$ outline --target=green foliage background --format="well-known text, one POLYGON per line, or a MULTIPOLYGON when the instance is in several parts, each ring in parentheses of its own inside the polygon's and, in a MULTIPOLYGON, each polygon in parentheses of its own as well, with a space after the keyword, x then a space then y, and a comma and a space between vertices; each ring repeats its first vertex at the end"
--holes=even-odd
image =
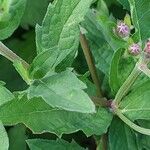
MULTIPOLYGON (((29 149, 34 150, 46 150, 50 149, 54 150, 58 149, 63 150, 82 150, 87 148, 91 150, 102 150, 102 144, 101 137, 105 132, 108 137, 108 150, 150 150, 150 137, 136 132, 111 113, 111 110, 104 108, 96 107, 90 98, 96 94, 96 89, 89 74, 88 68, 79 40, 80 30, 79 25, 84 31, 93 55, 98 75, 101 79, 103 94, 108 98, 114 99, 115 95, 134 67, 137 60, 130 56, 125 56, 125 52, 129 44, 112 32, 112 29, 116 26, 117 20, 123 20, 126 14, 131 14, 132 23, 135 27, 132 37, 135 42, 141 41, 145 42, 150 36, 149 28, 150 26, 150 2, 143 0, 55 0, 53 3, 52 0, 12 0, 11 6, 7 5, 7 1, 0 0, 0 40, 10 49, 30 64, 30 67, 28 76, 32 83, 29 87, 17 72, 11 62, 0 56, 0 78, 3 82, 0 83, 0 149, 5 150, 25 150, 29 149), (4 17, 1 17, 1 7, 6 8, 4 17), (99 13, 97 19, 94 12, 96 8, 99 13), (9 6, 9 11, 6 10, 9 6)), ((145 76, 142 73, 128 94, 119 105, 119 107, 124 115, 128 117, 129 119, 146 128, 150 128, 150 104, 149 100, 150 92, 150 80, 145 76)))

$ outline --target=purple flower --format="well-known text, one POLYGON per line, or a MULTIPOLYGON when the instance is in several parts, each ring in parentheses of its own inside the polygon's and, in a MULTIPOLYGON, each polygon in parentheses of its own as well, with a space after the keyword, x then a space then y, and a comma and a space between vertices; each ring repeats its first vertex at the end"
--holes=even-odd
POLYGON ((130 33, 130 29, 128 25, 126 25, 123 21, 119 21, 117 24, 117 29, 116 30, 118 35, 123 38, 126 37, 128 37, 130 33))
POLYGON ((131 45, 130 45, 129 49, 129 53, 133 55, 138 55, 139 54, 141 50, 141 46, 139 44, 135 43, 131 45))

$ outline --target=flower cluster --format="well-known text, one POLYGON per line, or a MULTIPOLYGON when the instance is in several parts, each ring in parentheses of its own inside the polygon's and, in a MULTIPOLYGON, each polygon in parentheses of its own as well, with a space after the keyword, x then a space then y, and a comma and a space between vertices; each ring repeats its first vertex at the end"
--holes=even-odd
MULTIPOLYGON (((130 36, 131 29, 130 28, 126 23, 122 21, 118 21, 117 24, 115 31, 115 32, 118 36, 122 38, 126 38, 130 36)), ((138 43, 132 43, 129 47, 128 49, 129 53, 135 56, 139 55, 140 54, 142 49, 140 44, 138 43)), ((144 52, 150 56, 150 40, 148 40, 145 45, 144 52)))

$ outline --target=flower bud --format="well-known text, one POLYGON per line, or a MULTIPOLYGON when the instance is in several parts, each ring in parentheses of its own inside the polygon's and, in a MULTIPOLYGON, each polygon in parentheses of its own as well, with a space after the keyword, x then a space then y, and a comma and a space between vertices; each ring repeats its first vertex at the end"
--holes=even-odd
POLYGON ((148 40, 145 46, 144 50, 146 53, 150 55, 150 40, 148 40))
POLYGON ((141 46, 139 44, 135 43, 129 46, 129 53, 136 56, 137 55, 139 54, 141 50, 141 46))
POLYGON ((128 37, 130 34, 130 30, 129 26, 124 23, 123 21, 119 21, 117 24, 117 27, 116 31, 119 36, 123 38, 128 37))

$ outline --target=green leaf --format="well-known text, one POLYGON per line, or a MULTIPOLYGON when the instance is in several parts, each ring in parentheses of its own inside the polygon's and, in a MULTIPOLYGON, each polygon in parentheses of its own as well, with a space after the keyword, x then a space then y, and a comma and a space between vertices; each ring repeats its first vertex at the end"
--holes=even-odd
POLYGON ((57 51, 50 52, 49 50, 47 51, 45 51, 41 53, 36 57, 35 58, 32 63, 29 71, 30 78, 34 78, 38 79, 43 77, 47 72, 51 72, 55 71, 55 69, 56 65, 55 67, 56 55, 57 51))
MULTIPOLYGON (((137 138, 140 147, 141 149, 139 150, 143 149, 148 150, 150 149, 150 136, 142 135, 140 134, 137 136, 138 140, 137 138)), ((150 130, 150 121, 140 120, 137 122, 141 125, 140 126, 146 127, 144 128, 149 128, 150 130)))
POLYGON ((148 81, 140 85, 140 87, 134 88, 123 100, 120 104, 120 108, 122 109, 122 113, 132 120, 142 119, 146 120, 150 120, 150 104, 149 100, 150 92, 150 82, 148 81))
POLYGON ((0 122, 0 146, 2 150, 8 150, 9 145, 9 141, 6 130, 5 129, 1 121, 0 122))
POLYGON ((40 150, 38 149, 45 150, 51 149, 54 150, 84 150, 84 148, 82 148, 77 144, 73 141, 74 142, 68 143, 67 141, 60 139, 55 140, 57 141, 52 140, 36 139, 29 139, 28 141, 27 139, 27 143, 29 146, 30 150, 40 150))
POLYGON ((86 88, 86 85, 79 80, 78 79, 73 73, 68 70, 69 71, 65 71, 58 74, 54 74, 50 76, 44 78, 40 80, 35 80, 33 84, 29 87, 28 91, 28 95, 29 99, 33 98, 34 97, 42 97, 45 101, 48 104, 53 107, 57 107, 63 109, 71 111, 74 111, 86 113, 91 113, 95 112, 95 107, 93 103, 85 92, 82 90, 86 88))
POLYGON ((137 150, 136 137, 133 131, 124 123, 119 119, 118 118, 114 118, 110 127, 109 134, 109 144, 110 150, 137 150))
POLYGON ((21 21, 21 25, 26 28, 29 26, 34 26, 38 23, 39 24, 41 24, 47 9, 48 5, 51 0, 27 0, 26 8, 23 16, 21 21))
POLYGON ((2 121, 5 125, 13 125, 19 123, 23 123, 28 127, 35 133, 39 133, 48 132, 54 133, 59 136, 63 134, 67 134, 75 132, 82 130, 87 136, 94 135, 92 134, 100 135, 106 132, 108 127, 109 126, 111 122, 112 116, 107 110, 103 108, 99 108, 95 114, 86 114, 82 113, 70 112, 64 110, 60 110, 56 108, 51 107, 42 100, 40 99, 35 98, 30 100, 27 100, 24 96, 23 98, 19 100, 15 99, 0 107, 0 117, 2 121))
POLYGON ((14 97, 12 93, 2 85, 0 83, 0 106, 4 104, 4 103, 8 103, 7 102, 12 100, 13 98, 14 100, 14 97))
POLYGON ((10 0, 12 1, 6 0, 1 0, 0 3, 0 33, 1 37, 0 35, 0 40, 3 40, 9 37, 16 29, 18 27, 24 12, 25 7, 26 3, 26 0, 10 0))
POLYGON ((74 40, 78 37, 79 33, 79 31, 77 27, 79 23, 83 20, 83 18, 87 11, 89 7, 92 2, 92 0, 87 0, 86 2, 83 0, 74 0, 72 1, 68 0, 56 1, 56 0, 52 3, 54 4, 50 4, 47 10, 47 12, 43 21, 42 26, 41 26, 37 28, 37 32, 40 32, 41 33, 37 44, 38 44, 41 49, 38 50, 38 52, 47 50, 51 50, 51 51, 58 48, 60 53, 62 50, 71 49, 73 45, 77 45, 78 40, 74 40), (59 14, 58 12, 59 10, 59 14))
POLYGON ((98 0, 97 5, 97 9, 99 13, 109 16, 109 11, 107 6, 104 0, 98 0))
MULTIPOLYGON (((106 15, 99 15, 98 21, 97 22, 95 14, 91 11, 86 15, 85 20, 82 24, 82 25, 86 30, 87 31, 86 35, 89 40, 90 47, 92 52, 95 59, 96 67, 102 72, 106 75, 107 83, 108 81, 107 77, 108 79, 110 72, 110 68, 111 66, 111 71, 115 72, 117 68, 116 68, 116 64, 112 66, 115 68, 112 69, 111 61, 114 59, 115 62, 117 60, 112 57, 117 54, 114 54, 117 49, 122 47, 126 47, 128 45, 123 40, 118 37, 113 33, 113 28, 117 25, 106 15)), ((116 86, 118 87, 117 88, 117 90, 115 88, 116 92, 121 85, 118 86, 117 85, 118 80, 117 78, 117 83, 115 80, 115 83, 109 85, 112 86, 116 86)), ((114 73, 111 73, 112 76, 114 76, 114 73)), ((117 51, 116 53, 118 53, 117 51)), ((113 82, 112 80, 111 82, 113 82)), ((115 87, 111 87, 113 88, 115 87)))
POLYGON ((87 87, 84 91, 90 96, 95 96, 96 94, 96 85, 95 87, 94 83, 91 82, 86 75, 82 75, 84 76, 80 76, 79 78, 82 82, 86 84, 87 87))
POLYGON ((118 79, 118 74, 119 76, 118 70, 120 58, 122 54, 122 50, 120 49, 115 53, 114 54, 111 64, 110 71, 109 82, 111 89, 112 92, 115 93, 117 92, 120 86, 120 81, 118 79))
POLYGON ((122 85, 129 75, 134 67, 135 63, 135 60, 131 57, 127 56, 127 57, 123 55, 124 50, 120 49, 119 50, 115 52, 111 63, 110 74, 109 79, 109 83, 113 94, 114 96, 119 89, 121 85, 122 85))
POLYGON ((78 48, 79 42, 79 30, 78 26, 81 21, 82 21, 92 2, 92 0, 74 0, 72 1, 68 0, 56 1, 52 2, 54 3, 49 5, 47 12, 43 21, 42 26, 37 25, 36 29, 37 39, 36 37, 37 45, 37 49, 38 53, 44 52, 38 56, 37 57, 33 63, 34 68, 33 66, 31 70, 31 71, 34 77, 34 72, 38 71, 42 72, 42 69, 45 70, 44 73, 49 71, 51 69, 55 69, 55 67, 59 65, 67 56, 71 56, 70 61, 74 58, 78 48), (73 56, 70 54, 74 54, 73 56))
POLYGON ((27 139, 26 132, 26 127, 20 124, 17 125, 13 127, 8 130, 9 144, 9 150, 26 150, 27 146, 26 147, 26 142, 25 140, 27 139))
POLYGON ((130 10, 130 6, 128 0, 116 0, 121 3, 125 9, 130 10))
MULTIPOLYGON (((88 40, 90 47, 92 53, 95 60, 95 62, 97 69, 105 75, 104 79, 101 78, 101 79, 103 83, 102 87, 104 91, 107 91, 107 93, 110 93, 109 87, 108 80, 110 69, 111 63, 113 56, 114 52, 115 52, 109 42, 110 42, 109 40, 105 39, 104 34, 106 33, 102 32, 102 30, 101 26, 99 23, 96 18, 96 16, 93 11, 89 11, 85 17, 85 19, 82 23, 82 26, 85 30, 86 28, 87 33, 85 34, 88 40)), ((101 76, 103 75, 99 75, 101 76)))
POLYGON ((149 19, 150 21, 150 1, 144 0, 129 0, 131 12, 131 16, 133 21, 133 23, 136 29, 136 31, 138 35, 138 39, 143 41, 143 42, 147 40, 150 36, 150 32, 149 28, 150 24, 149 19))
POLYGON ((99 24, 96 19, 94 12, 90 11, 89 11, 85 17, 85 19, 82 23, 82 28, 83 26, 86 30, 87 31, 86 36, 88 38, 90 47, 91 50, 95 60, 96 66, 98 69, 108 76, 109 75, 109 71, 112 57, 114 52, 112 48, 111 48, 109 44, 105 39, 101 31, 100 25, 99 24))

